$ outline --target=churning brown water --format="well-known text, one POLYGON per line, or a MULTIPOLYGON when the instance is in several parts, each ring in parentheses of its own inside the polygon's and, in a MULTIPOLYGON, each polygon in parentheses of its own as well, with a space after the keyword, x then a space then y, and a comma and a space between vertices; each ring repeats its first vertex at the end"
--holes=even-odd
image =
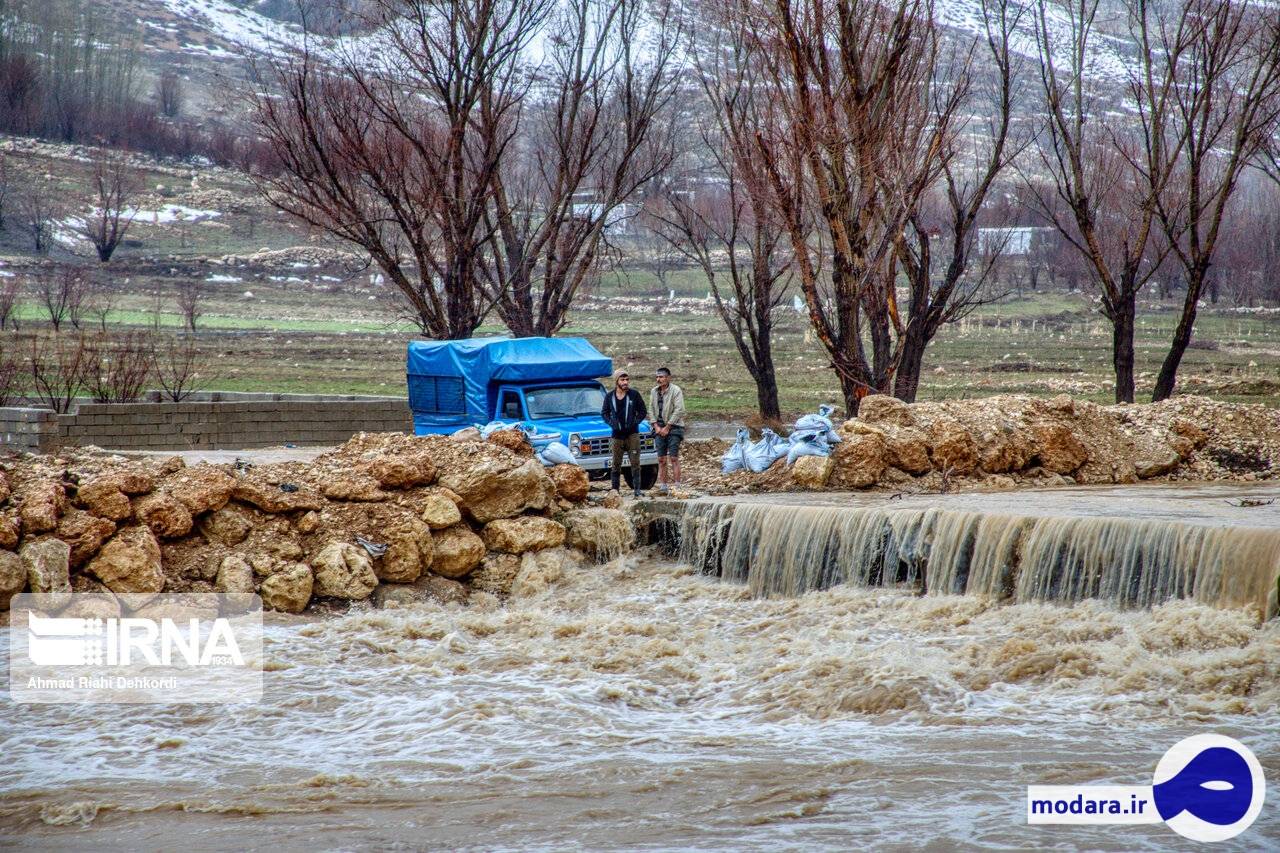
POLYGON ((1182 842, 1168 827, 1027 827, 1024 798, 1029 783, 1149 783, 1156 761, 1184 736, 1213 730, 1242 739, 1259 757, 1273 786, 1260 820, 1226 849, 1273 849, 1280 840, 1280 622, 1262 622, 1247 608, 1213 607, 1190 598, 1129 610, 1104 601, 998 603, 993 596, 843 584, 791 598, 755 596, 748 585, 724 583, 656 557, 633 557, 604 566, 577 568, 545 592, 501 606, 487 600, 466 609, 435 606, 277 622, 268 629, 263 703, 240 706, 4 706, 0 732, 0 846, 102 849, 734 848, 738 849, 1038 847, 1164 849, 1182 842))

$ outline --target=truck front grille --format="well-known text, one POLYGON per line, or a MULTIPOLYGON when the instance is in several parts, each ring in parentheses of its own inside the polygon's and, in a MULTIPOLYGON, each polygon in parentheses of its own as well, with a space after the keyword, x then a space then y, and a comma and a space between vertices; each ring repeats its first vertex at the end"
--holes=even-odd
MULTIPOLYGON (((585 457, 590 456, 604 456, 610 454, 610 439, 606 437, 599 438, 583 439, 580 445, 580 455, 585 457)), ((641 437, 641 452, 645 453, 654 451, 656 446, 653 434, 647 434, 641 437)))

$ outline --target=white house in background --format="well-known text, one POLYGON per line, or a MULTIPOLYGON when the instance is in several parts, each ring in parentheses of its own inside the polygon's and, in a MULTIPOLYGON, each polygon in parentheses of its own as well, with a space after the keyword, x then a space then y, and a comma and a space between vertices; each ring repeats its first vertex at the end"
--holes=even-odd
POLYGON ((980 228, 978 232, 978 251, 983 254, 999 253, 1006 256, 1028 256, 1054 239, 1055 229, 1048 227, 1029 227, 1020 227, 980 228))
MULTIPOLYGON (((605 233, 611 236, 625 235, 632 230, 634 220, 640 210, 639 204, 621 203, 608 212, 604 228, 605 233)), ((573 217, 594 221, 605 215, 605 205, 593 199, 593 193, 582 193, 573 201, 572 212, 573 217)))

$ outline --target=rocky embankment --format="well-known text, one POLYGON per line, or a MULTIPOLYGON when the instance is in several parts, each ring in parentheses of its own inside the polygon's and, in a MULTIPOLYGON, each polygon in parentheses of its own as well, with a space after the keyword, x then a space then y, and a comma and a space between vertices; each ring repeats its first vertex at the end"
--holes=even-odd
POLYGON ((688 445, 684 479, 695 489, 718 494, 759 491, 878 489, 899 491, 1000 490, 1029 487, 1131 483, 1141 480, 1250 481, 1280 477, 1280 411, 1257 405, 1225 403, 1194 396, 1177 397, 1160 403, 1104 406, 1063 396, 1047 399, 1013 394, 972 400, 909 404, 882 395, 863 399, 859 415, 838 427, 843 440, 829 457, 802 457, 789 469, 783 459, 763 473, 720 474, 720 456, 729 444, 719 440, 688 445))
POLYGON ((421 600, 464 601, 473 594, 518 595, 543 589, 575 561, 603 559, 629 546, 634 532, 622 511, 588 503, 588 476, 574 465, 543 468, 522 436, 501 432, 492 441, 363 434, 311 463, 185 466, 180 458, 142 461, 80 451, 62 456, 25 456, 9 459, 0 478, 0 610, 19 592, 257 592, 268 609, 297 613, 317 604, 371 600, 376 606, 395 606, 421 600))

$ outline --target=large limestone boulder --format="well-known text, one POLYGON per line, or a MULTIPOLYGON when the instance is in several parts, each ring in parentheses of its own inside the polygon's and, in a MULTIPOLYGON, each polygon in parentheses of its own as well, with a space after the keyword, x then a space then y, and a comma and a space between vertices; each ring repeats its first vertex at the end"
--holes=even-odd
POLYGON ((71 547, 70 562, 71 567, 79 567, 96 554, 116 530, 116 525, 113 521, 95 516, 87 512, 72 509, 61 519, 55 532, 56 537, 68 543, 71 547))
POLYGON ((0 548, 10 550, 14 550, 18 545, 20 532, 18 523, 15 518, 9 515, 0 515, 0 548))
POLYGON ((573 560, 565 549, 558 548, 533 553, 527 553, 522 556, 519 570, 509 591, 513 598, 526 598, 543 592, 562 578, 567 567, 573 565, 573 560))
POLYGON ((929 444, 926 434, 919 429, 908 427, 900 427, 886 433, 886 461, 888 465, 910 474, 918 476, 929 472, 933 468, 929 453, 929 444))
POLYGON ((272 610, 293 613, 300 613, 305 609, 311 598, 314 585, 312 569, 305 564, 295 563, 278 570, 265 578, 261 583, 258 591, 265 607, 272 610))
POLYGON ((425 495, 422 499, 422 520, 433 530, 438 530, 450 527, 462 522, 462 514, 456 502, 441 492, 435 492, 425 495))
POLYGON ((464 524, 460 524, 434 533, 434 556, 430 571, 447 578, 458 579, 467 576, 480 562, 485 554, 485 546, 483 540, 464 524))
POLYGON ((22 546, 19 555, 26 569, 27 585, 32 593, 70 593, 71 589, 69 573, 70 546, 57 538, 28 542, 22 546))
POLYGON ((511 451, 518 456, 531 459, 534 455, 534 449, 523 432, 517 429, 501 429, 490 434, 486 441, 511 451))
POLYGON ((564 526, 553 520, 537 516, 521 516, 515 518, 497 519, 488 523, 482 531, 482 539, 488 550, 515 554, 557 547, 563 544, 566 535, 564 526))
POLYGON ((247 477, 238 477, 232 495, 237 500, 251 505, 265 512, 275 514, 288 513, 303 510, 320 510, 324 508, 325 502, 323 497, 307 486, 296 484, 290 484, 297 490, 291 491, 280 488, 281 484, 269 483, 247 477))
POLYGON ((165 581, 162 571, 162 558, 160 546, 150 528, 138 525, 125 528, 106 544, 98 554, 87 566, 87 571, 101 580, 113 593, 159 593, 164 589, 165 581))
POLYGON ((327 545, 311 559, 311 565, 315 581, 313 592, 317 596, 359 600, 367 598, 377 586, 378 580, 369 557, 364 550, 348 543, 334 542, 327 545))
POLYGON ((65 492, 60 484, 52 481, 40 481, 31 485, 24 490, 20 510, 21 525, 24 537, 54 530, 66 506, 65 492))
POLYGON ((148 526, 159 538, 175 538, 184 536, 191 531, 193 524, 192 514, 184 504, 168 493, 160 491, 137 500, 135 510, 138 519, 148 526))
MULTIPOLYGON (((834 447, 831 460, 833 464, 829 478, 830 485, 837 488, 863 488, 878 482, 887 467, 887 445, 883 435, 873 432, 848 435, 834 447)), ((801 464, 798 458, 796 465, 801 464)))
POLYGON ((28 577, 27 567, 19 555, 9 550, 2 550, 0 554, 0 610, 9 609, 11 597, 20 593, 26 588, 28 577))
POLYGON ((618 556, 630 550, 635 542, 635 531, 627 515, 621 510, 602 507, 586 507, 567 512, 562 520, 566 528, 566 544, 601 562, 618 556))
POLYGON ((133 508, 128 496, 120 488, 117 478, 107 476, 98 478, 80 486, 76 494, 76 502, 86 510, 97 516, 118 522, 130 519, 133 514, 133 508))
POLYGON ((247 560, 240 554, 231 554, 224 557, 219 564, 215 581, 215 590, 220 593, 254 593, 254 572, 247 560))
POLYGON ((370 598, 374 606, 383 609, 392 609, 413 606, 429 602, 445 605, 454 604, 465 604, 468 598, 467 588, 462 583, 432 574, 428 574, 411 584, 380 584, 370 598))
POLYGON ((486 523, 495 519, 516 516, 529 509, 544 509, 555 497, 555 487, 543 466, 534 458, 518 464, 518 460, 502 457, 482 460, 468 467, 450 472, 440 479, 440 483, 460 496, 463 507, 469 515, 479 523, 486 523))
POLYGON ((166 488, 170 495, 184 506, 193 517, 203 513, 222 509, 228 502, 234 489, 235 480, 224 472, 206 464, 185 469, 166 482, 166 488))
MULTIPOLYGON (((155 479, 151 474, 133 467, 117 469, 109 475, 111 480, 119 491, 130 496, 136 496, 148 494, 155 489, 155 479)), ((180 457, 174 457, 166 464, 164 473, 171 474, 181 470, 184 466, 180 457)))
POLYGON ((479 565, 470 576, 469 583, 472 589, 504 597, 510 594, 512 586, 521 567, 521 559, 519 555, 504 553, 490 553, 485 556, 479 565))
POLYGON ((862 399, 859 404, 857 419, 868 424, 884 424, 905 427, 915 426, 915 422, 907 403, 892 396, 878 394, 868 396, 862 399))
POLYGON ((1037 448, 1029 431, 1009 423, 999 425, 998 429, 986 432, 980 437, 979 450, 979 463, 982 470, 994 474, 1002 474, 1021 470, 1036 456, 1037 448))
POLYGON ((1047 422, 1032 425, 1032 429, 1038 448, 1039 459, 1042 467, 1051 472, 1064 475, 1071 474, 1083 465, 1090 458, 1086 447, 1067 425, 1059 423, 1047 422))
POLYGON ((225 507, 202 516, 199 522, 200 533, 211 543, 233 547, 246 539, 252 529, 252 522, 245 514, 231 507, 225 507))
POLYGON ((928 431, 931 445, 930 456, 933 466, 941 470, 947 470, 954 475, 964 475, 972 473, 978 465, 977 443, 967 429, 957 421, 949 418, 939 418, 931 424, 928 431))
POLYGON ((437 473, 434 464, 424 456, 400 456, 384 455, 376 458, 365 465, 363 470, 384 488, 405 489, 429 484, 435 481, 437 473))
POLYGON ((1136 476, 1141 479, 1148 479, 1165 475, 1174 470, 1182 462, 1182 455, 1174 447, 1168 447, 1161 450, 1157 449, 1148 450, 1134 460, 1134 468, 1136 476))
POLYGON ((379 481, 370 475, 355 471, 347 472, 335 472, 323 478, 320 487, 324 496, 333 500, 371 502, 386 501, 391 495, 381 489, 379 481))
POLYGON ((811 490, 819 490, 825 487, 835 467, 835 460, 828 456, 803 456, 796 459, 791 468, 792 481, 796 488, 811 490))
POLYGON ((565 463, 548 468, 547 472, 555 487, 558 497, 573 503, 581 503, 587 499, 590 484, 588 474, 581 466, 565 463))
POLYGON ((414 517, 410 516, 396 520, 385 531, 387 551, 374 562, 375 573, 380 581, 408 584, 417 580, 422 573, 430 568, 434 558, 434 543, 431 531, 426 523, 414 517))

